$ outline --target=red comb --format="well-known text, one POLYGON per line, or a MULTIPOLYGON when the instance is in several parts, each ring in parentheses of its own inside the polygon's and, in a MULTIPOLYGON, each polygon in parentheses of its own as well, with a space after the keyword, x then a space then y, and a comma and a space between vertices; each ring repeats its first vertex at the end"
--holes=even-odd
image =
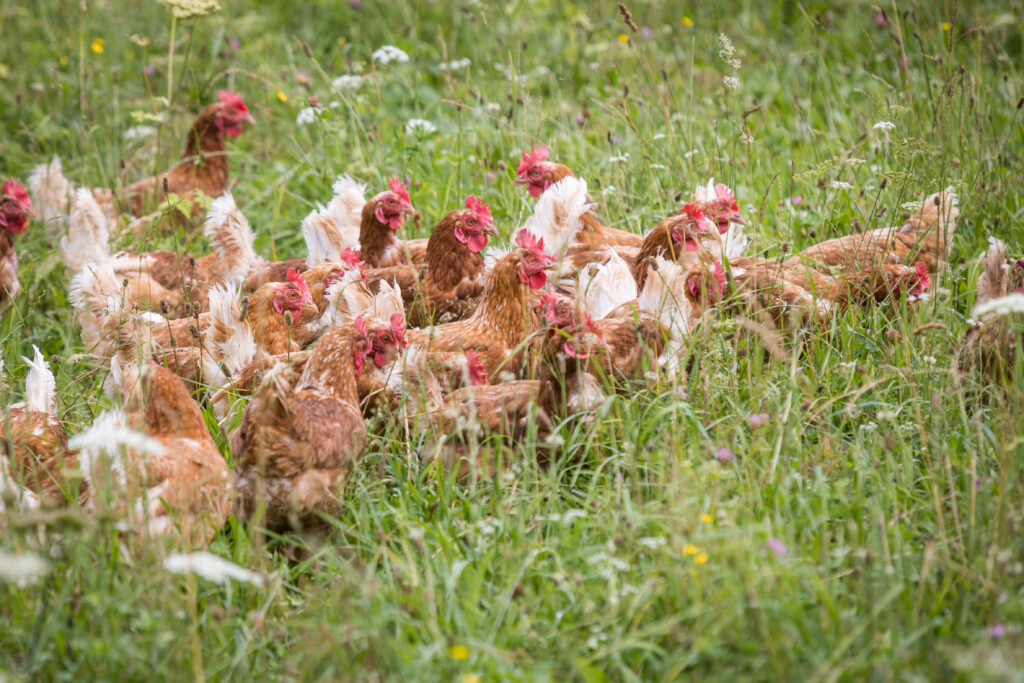
POLYGON ((476 351, 472 349, 467 349, 465 353, 467 364, 467 368, 471 384, 474 386, 478 386, 487 384, 487 375, 476 351))
POLYGON ((235 107, 240 113, 245 114, 249 111, 241 96, 232 91, 226 90, 219 90, 217 96, 219 101, 220 101, 226 105, 235 107))
POLYGON ((486 224, 493 224, 493 217, 486 203, 479 199, 474 195, 469 195, 465 201, 466 208, 470 210, 482 221, 486 224))
POLYGON ((397 311, 390 316, 390 323, 391 329, 395 336, 396 340, 396 344, 403 348, 407 347, 407 342, 404 337, 406 326, 406 321, 404 315, 397 311))
POLYGON ((712 268, 713 274, 718 284, 718 290, 720 295, 724 291, 725 281, 726 281, 724 269, 721 262, 715 261, 712 268))
POLYGON ((531 232, 527 230, 521 230, 516 237, 516 244, 522 248, 532 251, 538 254, 544 254, 544 245, 543 238, 538 238, 531 232))
POLYGON ((28 210, 31 206, 31 200, 27 190, 20 180, 12 178, 3 182, 1 190, 2 194, 11 197, 22 208, 28 210))
POLYGON ((361 316, 357 316, 353 321, 353 325, 357 332, 358 332, 364 336, 367 336, 368 332, 365 322, 361 316))
POLYGON ((522 160, 517 169, 517 176, 527 173, 532 166, 536 163, 549 159, 549 151, 546 146, 541 145, 538 147, 532 147, 529 153, 524 150, 522 160))
POLYGON ((287 273, 287 278, 297 289, 302 297, 303 301, 307 303, 312 301, 312 297, 310 291, 303 275, 296 268, 290 268, 287 273))
POLYGON ((719 202, 729 205, 732 211, 738 211, 738 203, 732 190, 727 185, 721 184, 716 184, 715 189, 716 195, 719 202))
POLYGON ((341 253, 340 256, 341 261, 351 267, 356 267, 359 262, 360 254, 361 252, 350 247, 346 247, 341 253))
POLYGON ((392 192, 396 194, 405 202, 411 204, 410 196, 406 187, 396 176, 388 180, 388 186, 392 192))
POLYGON ((916 262, 915 271, 917 278, 917 283, 913 289, 912 294, 919 296, 929 289, 930 283, 930 278, 928 270, 924 262, 916 262))

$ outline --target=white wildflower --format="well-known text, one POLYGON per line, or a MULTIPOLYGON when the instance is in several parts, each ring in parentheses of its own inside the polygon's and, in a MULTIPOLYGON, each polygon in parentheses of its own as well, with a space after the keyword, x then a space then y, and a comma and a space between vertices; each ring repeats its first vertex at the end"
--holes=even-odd
POLYGON ((617 192, 617 187, 610 185, 602 190, 602 195, 605 196, 617 192))
POLYGON ((907 298, 908 303, 923 302, 930 300, 931 296, 930 292, 926 291, 918 295, 909 295, 907 298))
POLYGON ((332 82, 332 86, 335 90, 342 91, 359 89, 363 85, 365 78, 360 75, 345 74, 335 78, 332 82))
POLYGON ((629 157, 629 153, 625 153, 615 156, 609 157, 609 163, 615 163, 624 162, 628 161, 629 157))
POLYGON ((304 126, 315 122, 318 118, 318 110, 314 107, 306 107, 299 111, 296 117, 296 124, 299 126, 304 126))
POLYGON ((45 559, 34 553, 10 553, 0 550, 0 581, 13 584, 22 587, 35 583, 49 572, 49 564, 45 559))
POLYGON ((738 77, 732 76, 723 76, 723 84, 727 90, 734 90, 738 88, 740 84, 738 77))
POLYGON ((887 121, 881 121, 873 124, 873 129, 876 129, 886 131, 892 130, 895 128, 895 124, 891 122, 887 121))
POLYGON ((502 109, 502 105, 499 103, 493 102, 489 102, 484 104, 484 110, 489 113, 499 113, 502 109))
POLYGON ((189 554, 174 553, 168 556, 163 563, 164 570, 177 574, 194 573, 207 580, 220 584, 225 584, 230 580, 248 583, 260 587, 263 583, 263 578, 258 574, 208 552, 201 551, 189 554))
POLYGON ((390 45, 386 45, 379 48, 372 53, 372 59, 377 63, 385 65, 393 61, 404 63, 409 61, 409 57, 404 51, 397 47, 390 45))
POLYGON ((977 319, 981 319, 989 315, 1003 316, 1013 314, 1019 314, 1024 313, 1024 294, 1014 292, 1008 295, 985 302, 975 307, 971 316, 977 319))
POLYGON ((735 49, 727 35, 723 33, 719 33, 718 39, 720 46, 719 57, 724 61, 729 61, 733 56, 735 52, 735 49))
POLYGON ((894 421, 899 414, 901 410, 900 408, 893 410, 881 410, 876 413, 877 419, 881 421, 894 421))
POLYGON ((931 365, 932 365, 936 364, 937 360, 934 356, 923 356, 922 359, 923 360, 927 363, 931 365))
POLYGON ((443 71, 454 71, 468 68, 471 64, 471 60, 467 58, 455 60, 448 62, 442 62, 438 63, 438 68, 443 71))
POLYGON ((650 164, 650 166, 649 166, 651 169, 666 170, 666 167, 662 164, 650 164))
POLYGON ((851 369, 856 368, 856 363, 854 362, 839 362, 839 366, 843 368, 851 369))
POLYGON ((436 126, 428 120, 419 118, 411 118, 406 124, 406 131, 412 133, 425 135, 433 133, 437 131, 436 126))
POLYGON ((133 141, 157 135, 157 130, 155 127, 146 125, 138 125, 129 128, 123 132, 123 136, 126 141, 133 141))
POLYGON ((877 428, 877 423, 868 421, 868 422, 859 426, 860 431, 869 432, 874 432, 877 428))
POLYGON ((915 212, 919 210, 922 205, 922 201, 911 201, 902 204, 901 209, 908 212, 915 212))
POLYGON ((858 158, 851 157, 847 159, 846 163, 850 165, 857 165, 866 163, 866 161, 858 158))
POLYGON ((662 537, 642 537, 636 542, 641 546, 650 549, 657 549, 663 547, 666 543, 666 539, 662 537))
POLYGON ((663 133, 658 133, 654 135, 653 134, 652 140, 658 141, 656 140, 666 139, 667 135, 663 133))
POLYGON ((699 154, 699 150, 694 149, 683 154, 684 158, 689 159, 695 155, 699 154))
POLYGON ((846 181, 832 180, 829 185, 833 189, 853 190, 854 186, 846 181))
POLYGON ((748 133, 743 133, 740 137, 740 143, 749 146, 754 142, 754 137, 748 133))

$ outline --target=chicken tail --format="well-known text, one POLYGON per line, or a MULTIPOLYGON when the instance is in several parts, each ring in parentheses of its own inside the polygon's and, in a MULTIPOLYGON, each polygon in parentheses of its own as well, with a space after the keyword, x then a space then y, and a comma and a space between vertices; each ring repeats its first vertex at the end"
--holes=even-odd
POLYGON ((36 166, 28 177, 28 183, 31 195, 37 203, 37 207, 43 218, 47 222, 67 217, 71 195, 71 185, 63 173, 62 162, 59 156, 55 156, 49 163, 43 163, 36 166))
POLYGON ((129 287, 125 287, 124 281, 119 279, 111 263, 87 263, 72 279, 69 299, 75 310, 81 329, 83 343, 88 350, 95 351, 100 346, 103 339, 103 332, 111 317, 120 319, 122 313, 131 308, 132 298, 129 287))
POLYGON ((224 273, 222 277, 227 282, 241 282, 258 258, 254 249, 254 236, 249 222, 243 213, 239 210, 231 193, 226 191, 223 195, 213 200, 205 222, 204 231, 214 252, 222 263, 224 273))
POLYGON ((22 356, 23 361, 30 367, 26 377, 25 405, 27 410, 31 412, 40 412, 50 415, 55 415, 56 401, 56 384, 54 376, 47 362, 37 346, 33 345, 34 356, 32 360, 22 356))
POLYGON ((307 249, 307 267, 311 268, 324 263, 335 263, 341 261, 341 253, 344 248, 344 237, 335 217, 329 211, 321 207, 310 212, 302 222, 302 231, 307 249))
POLYGON ((60 247, 63 261, 72 274, 79 272, 86 263, 102 263, 109 260, 109 231, 106 217, 97 202, 92 191, 86 188, 81 188, 76 191, 68 220, 68 234, 60 239, 60 247))
POLYGON ((528 231, 537 237, 543 239, 546 253, 558 256, 573 242, 582 227, 582 216, 594 207, 587 195, 587 181, 569 175, 547 189, 537 202, 534 212, 513 236, 513 243, 521 231, 528 231))
POLYGON ((1006 263, 1006 247, 1004 243, 994 238, 990 238, 990 246, 983 258, 982 265, 982 271, 978 278, 977 285, 977 295, 975 305, 983 303, 1006 295, 1008 288, 1008 267, 1006 263))
POLYGON ((350 247, 358 249, 359 229, 362 210, 366 203, 365 195, 366 191, 366 185, 358 182, 347 175, 340 175, 331 187, 334 194, 326 210, 332 215, 337 225, 344 231, 345 241, 340 248, 350 247))
POLYGON ((585 309, 595 320, 603 318, 624 303, 635 300, 638 296, 636 282, 627 263, 613 249, 607 262, 597 267, 592 275, 590 269, 580 270, 577 295, 583 301, 585 309))
POLYGON ((210 386, 221 387, 228 386, 256 356, 257 348, 250 326, 243 318, 238 287, 216 286, 209 291, 210 323, 207 333, 209 352, 204 355, 204 374, 210 386))
POLYGON ((910 232, 914 236, 915 244, 914 251, 920 254, 931 270, 936 270, 948 260, 958 215, 958 199, 951 187, 944 191, 932 195, 925 200, 919 210, 907 220, 901 228, 900 233, 910 232))

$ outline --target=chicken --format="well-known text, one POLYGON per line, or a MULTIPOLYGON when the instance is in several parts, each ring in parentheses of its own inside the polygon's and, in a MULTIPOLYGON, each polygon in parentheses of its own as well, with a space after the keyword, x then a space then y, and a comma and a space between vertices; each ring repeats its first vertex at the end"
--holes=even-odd
POLYGON ((944 268, 950 252, 958 212, 956 196, 951 189, 929 196, 917 211, 899 227, 882 228, 828 240, 812 246, 788 259, 785 264, 788 268, 828 266, 847 272, 859 272, 885 264, 911 265, 922 261, 932 276, 944 268))
POLYGON ((396 238, 396 233, 405 223, 406 218, 413 210, 407 188, 396 178, 391 178, 388 182, 389 190, 380 193, 368 201, 362 208, 359 238, 361 259, 372 269, 403 264, 421 265, 425 261, 426 249, 426 240, 418 240, 411 242, 404 242, 396 238))
POLYGON ((332 329, 319 339, 294 385, 287 376, 294 371, 285 364, 279 364, 268 374, 247 406, 240 425, 232 436, 232 450, 236 464, 235 480, 238 496, 236 515, 244 521, 252 520, 262 505, 266 505, 259 523, 272 530, 301 527, 315 521, 317 512, 336 513, 338 500, 333 494, 343 483, 365 445, 366 433, 359 407, 357 380, 367 362, 379 364, 390 359, 402 343, 403 327, 367 328, 360 318, 352 325, 332 329))
MULTIPOLYGON (((523 151, 523 158, 518 167, 515 183, 526 185, 531 196, 539 197, 552 186, 565 178, 575 176, 567 166, 548 161, 549 152, 545 145, 531 148, 530 152, 523 151)), ((616 247, 639 248, 643 241, 643 236, 631 232, 607 227, 601 224, 594 213, 592 204, 580 217, 582 225, 576 237, 576 241, 593 246, 600 246, 604 245, 616 247)), ((549 242, 549 249, 556 253, 555 245, 549 242)))
POLYGON ((1006 246, 994 240, 983 261, 983 269, 978 279, 976 300, 972 315, 975 322, 965 335, 958 357, 958 364, 961 371, 978 370, 999 385, 1012 380, 1015 365, 1024 360, 1024 257, 1010 265, 1006 264, 1006 246))
POLYGON ((518 249, 504 256, 487 276, 479 305, 470 317, 460 321, 408 332, 407 337, 410 345, 430 351, 459 352, 472 349, 478 353, 485 373, 492 378, 501 370, 516 372, 523 356, 523 343, 539 326, 534 300, 533 291, 542 288, 546 282, 546 270, 553 262, 553 258, 544 251, 544 242, 526 231, 518 233, 518 249))
POLYGON ((7 407, 4 424, 5 430, 2 452, 9 470, 0 474, 7 476, 40 499, 63 503, 77 501, 81 492, 81 481, 75 475, 77 462, 75 453, 68 450, 68 439, 64 426, 56 414, 56 383, 53 374, 38 348, 33 345, 34 359, 22 358, 30 368, 26 377, 25 401, 7 407))
MULTIPOLYGON (((537 238, 543 240, 548 252, 557 259, 563 258, 570 246, 578 244, 583 226, 582 218, 592 207, 587 194, 587 185, 585 181, 570 176, 550 186, 540 197, 534 208, 534 212, 513 234, 513 240, 522 232, 530 232, 537 238)), ((594 245, 587 244, 587 249, 593 249, 594 245)))
POLYGON ((718 232, 696 204, 686 204, 680 212, 661 221, 645 238, 642 246, 631 267, 638 289, 642 291, 645 284, 651 260, 660 256, 686 264, 699 259, 713 260, 713 254, 721 249, 721 241, 718 232))
MULTIPOLYGON (((197 117, 186 136, 185 147, 180 159, 169 172, 135 182, 118 194, 105 190, 92 190, 92 194, 99 204, 106 207, 105 214, 115 217, 124 212, 139 217, 146 211, 157 207, 158 203, 165 200, 167 192, 190 200, 198 191, 212 198, 220 197, 228 188, 229 166, 225 139, 240 136, 245 125, 255 122, 241 97, 233 92, 221 89, 218 93, 218 102, 207 106, 197 117)), ((62 169, 58 160, 48 166, 38 168, 34 174, 44 183, 51 187, 63 185, 57 175, 62 169)), ((46 193, 47 204, 42 208, 44 215, 57 215, 64 213, 59 192, 46 193)), ((190 218, 195 219, 199 203, 194 203, 190 218)), ((150 221, 162 212, 145 217, 150 221)))
POLYGON ((7 179, 0 187, 0 314, 6 313, 21 290, 18 278, 18 259, 12 235, 23 233, 26 229, 32 205, 28 192, 18 179, 7 179))
POLYGON ((491 213, 485 203, 471 195, 465 199, 465 209, 451 211, 435 226, 427 243, 426 261, 421 270, 405 264, 387 268, 369 269, 365 272, 371 287, 377 279, 396 281, 401 289, 408 311, 409 322, 416 327, 428 325, 436 320, 449 321, 462 319, 472 312, 482 291, 485 262, 481 252, 487 246, 489 235, 497 234, 491 213))
POLYGON ((101 414, 88 431, 73 438, 71 443, 79 448, 79 465, 89 484, 90 492, 88 506, 103 509, 109 500, 129 526, 147 535, 178 533, 186 542, 201 543, 210 539, 225 524, 231 503, 231 480, 227 464, 210 435, 199 407, 179 378, 167 368, 146 363, 142 368, 137 389, 129 398, 127 411, 112 409, 101 414))
POLYGON ((719 260, 724 256, 731 260, 742 256, 748 242, 743 230, 746 222, 739 212, 739 207, 734 193, 727 185, 714 183, 710 178, 705 186, 698 185, 695 191, 694 203, 717 227, 721 236, 721 248, 713 256, 719 260))
POLYGON ((620 306, 638 298, 638 288, 629 266, 616 252, 611 251, 606 262, 580 271, 574 295, 583 310, 596 320, 600 320, 620 306))

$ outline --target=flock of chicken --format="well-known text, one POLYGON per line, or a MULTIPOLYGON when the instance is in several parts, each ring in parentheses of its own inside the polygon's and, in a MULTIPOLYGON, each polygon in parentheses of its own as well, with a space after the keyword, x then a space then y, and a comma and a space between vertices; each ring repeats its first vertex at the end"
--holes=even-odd
MULTIPOLYGON (((921 299, 947 258, 958 212, 950 190, 930 196, 902 225, 828 240, 787 258, 763 259, 743 256, 747 241, 736 197, 728 187, 708 181, 687 204, 644 236, 607 227, 597 217, 585 183, 538 146, 524 153, 515 179, 537 200, 533 213, 502 248, 487 244, 498 232, 486 203, 472 195, 438 221, 427 240, 399 237, 413 208, 407 188, 396 179, 367 201, 364 186, 343 175, 334 185, 334 198, 304 218, 306 257, 267 263, 254 250, 252 229, 228 189, 226 138, 235 138, 252 119, 240 96, 224 91, 193 123, 182 158, 168 174, 133 184, 121 193, 70 186, 57 159, 38 167, 28 181, 43 219, 67 226, 60 244, 85 351, 107 368, 104 389, 115 405, 70 442, 56 412, 54 378, 38 349, 29 365, 24 402, 8 408, 0 485, 6 503, 32 507, 47 499, 115 510, 130 528, 206 540, 231 514, 276 530, 306 526, 337 510, 344 481, 364 450, 368 415, 400 416, 440 435, 438 452, 463 473, 489 465, 471 444, 481 431, 504 435, 514 443, 534 428, 542 438, 555 428, 554 418, 592 410, 627 379, 684 373, 688 341, 708 310, 743 311, 769 326, 820 327, 845 306, 868 306, 890 298, 921 299), (110 253, 110 229, 140 215, 129 228, 198 224, 195 197, 213 197, 203 225, 212 252, 196 257, 168 251, 110 253), (212 439, 197 399, 225 419, 243 401, 240 423, 231 435, 231 468, 212 439)), ((27 189, 13 179, 4 183, 0 217, 6 248, 1 275, 7 307, 18 293, 17 262, 10 236, 26 229, 32 208, 27 189)), ((1024 295, 1024 259, 1008 270, 999 244, 986 261, 984 291, 990 300, 1024 295)))

